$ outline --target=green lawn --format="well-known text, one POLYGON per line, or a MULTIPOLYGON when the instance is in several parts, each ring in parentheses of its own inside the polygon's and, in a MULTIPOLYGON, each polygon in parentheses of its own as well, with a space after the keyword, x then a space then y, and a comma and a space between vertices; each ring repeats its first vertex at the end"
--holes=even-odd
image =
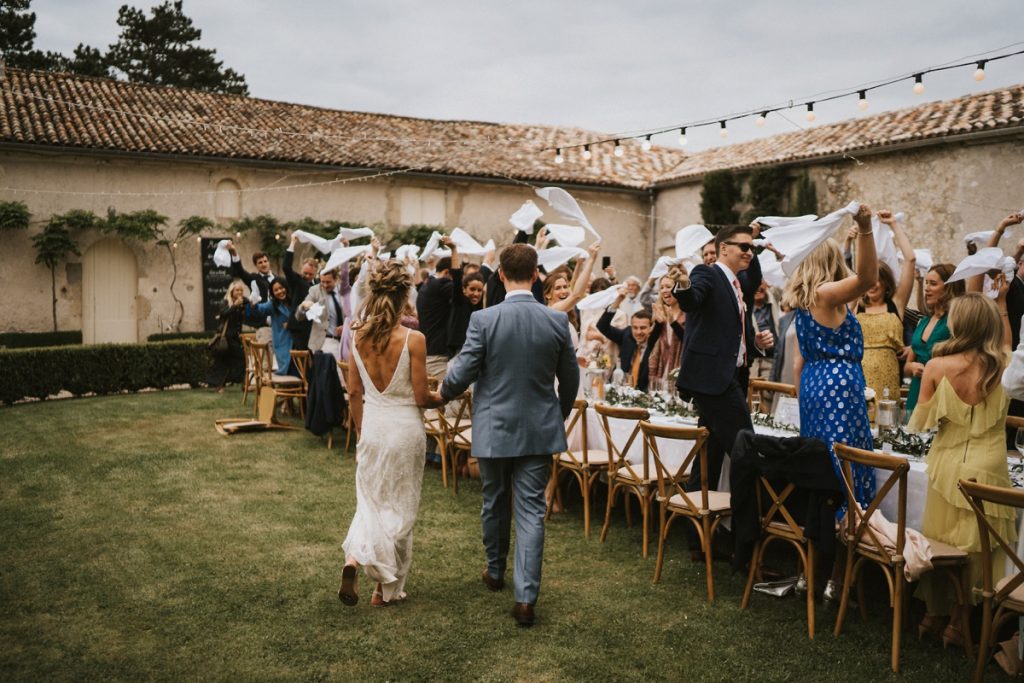
MULTIPOLYGON (((690 562, 680 528, 672 540, 662 582, 652 585, 654 558, 641 559, 639 528, 630 529, 617 517, 606 544, 584 539, 578 504, 549 523, 538 625, 530 631, 516 628, 509 614, 512 592, 489 593, 479 581, 484 556, 479 536, 479 484, 467 481, 456 498, 442 488, 438 470, 426 471, 408 602, 383 610, 369 607, 369 584, 360 585, 363 599, 356 608, 345 608, 336 597, 341 561, 340 545, 355 506, 353 458, 302 431, 221 437, 213 429, 214 418, 244 415, 236 391, 223 395, 197 390, 35 403, 0 409, 0 679, 275 679, 388 681, 441 680, 524 681, 718 680, 869 681, 901 678, 890 674, 888 613, 877 603, 867 624, 852 614, 843 637, 832 637, 833 608, 819 606, 817 640, 807 640, 802 601, 755 596, 750 611, 738 609, 744 580, 717 564, 718 602, 705 603, 703 568, 690 562)), ((908 630, 902 659, 904 680, 968 680, 971 667, 962 654, 920 641, 908 630)), ((990 666, 991 680, 1002 680, 1001 672, 990 666)))

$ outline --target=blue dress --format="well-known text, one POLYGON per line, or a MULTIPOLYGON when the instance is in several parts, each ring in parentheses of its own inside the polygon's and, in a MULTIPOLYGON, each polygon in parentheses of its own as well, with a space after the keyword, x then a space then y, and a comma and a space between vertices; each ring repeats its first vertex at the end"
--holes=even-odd
POLYGON ((278 367, 277 374, 287 374, 298 376, 298 372, 292 363, 290 354, 292 347, 293 338, 286 326, 291 314, 291 310, 287 303, 282 303, 275 306, 271 300, 254 305, 247 303, 247 313, 255 311, 256 317, 262 318, 269 315, 271 319, 272 341, 273 350, 278 367))
MULTIPOLYGON (((848 309, 845 319, 838 329, 833 330, 818 323, 807 310, 798 308, 795 319, 799 347, 804 360, 800 383, 799 397, 801 436, 820 439, 827 444, 837 476, 841 478, 839 465, 832 446, 837 441, 860 449, 873 450, 873 442, 864 394, 865 382, 861 364, 864 348, 862 329, 855 316, 848 309)), ((873 468, 854 464, 852 469, 855 497, 862 506, 866 507, 875 494, 876 482, 873 468)))

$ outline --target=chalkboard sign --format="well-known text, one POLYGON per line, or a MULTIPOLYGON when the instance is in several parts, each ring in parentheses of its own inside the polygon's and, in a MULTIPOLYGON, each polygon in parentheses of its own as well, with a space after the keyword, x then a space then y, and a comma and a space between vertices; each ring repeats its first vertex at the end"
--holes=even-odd
POLYGON ((217 266, 213 261, 213 255, 221 238, 203 238, 201 244, 201 259, 204 322, 205 330, 212 331, 219 329, 220 325, 216 318, 226 304, 225 296, 233 279, 228 269, 217 266))

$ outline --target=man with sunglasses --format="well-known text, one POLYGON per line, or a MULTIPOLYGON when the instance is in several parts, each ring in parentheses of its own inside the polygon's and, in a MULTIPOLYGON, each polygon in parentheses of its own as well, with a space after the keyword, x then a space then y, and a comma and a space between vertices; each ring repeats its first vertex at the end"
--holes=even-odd
MULTIPOLYGON (((686 338, 677 385, 681 395, 692 399, 701 417, 701 424, 710 430, 708 445, 708 483, 717 490, 724 455, 732 446, 739 431, 753 428, 746 400, 749 366, 753 356, 773 345, 770 333, 755 334, 750 314, 754 304, 754 296, 762 281, 760 265, 753 251, 754 233, 759 226, 728 226, 720 229, 715 238, 717 261, 711 265, 697 264, 688 276, 681 277, 673 294, 687 315, 686 338)), ((693 491, 700 488, 700 463, 696 460, 690 486, 693 491)), ((702 560, 695 533, 689 541, 694 561, 702 560)))

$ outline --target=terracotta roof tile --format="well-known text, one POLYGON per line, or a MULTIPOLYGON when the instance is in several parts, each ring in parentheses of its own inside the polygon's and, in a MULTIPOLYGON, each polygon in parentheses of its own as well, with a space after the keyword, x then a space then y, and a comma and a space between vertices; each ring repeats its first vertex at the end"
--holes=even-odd
POLYGON ((605 153, 595 153, 590 161, 583 161, 580 149, 565 151, 566 163, 554 164, 554 152, 544 150, 600 134, 574 128, 434 120, 336 110, 244 97, 63 74, 8 68, 0 87, 0 143, 7 142, 107 150, 306 163, 355 168, 412 169, 437 174, 642 189, 680 163, 683 153, 660 146, 645 154, 637 142, 624 142, 627 152, 621 159, 605 153))
POLYGON ((739 169, 793 162, 884 147, 913 141, 934 139, 938 143, 946 136, 1008 128, 1024 128, 1024 84, 945 101, 933 102, 910 108, 842 121, 837 123, 716 148, 688 155, 672 170, 656 179, 657 184, 697 178, 707 172, 725 169, 739 169))

